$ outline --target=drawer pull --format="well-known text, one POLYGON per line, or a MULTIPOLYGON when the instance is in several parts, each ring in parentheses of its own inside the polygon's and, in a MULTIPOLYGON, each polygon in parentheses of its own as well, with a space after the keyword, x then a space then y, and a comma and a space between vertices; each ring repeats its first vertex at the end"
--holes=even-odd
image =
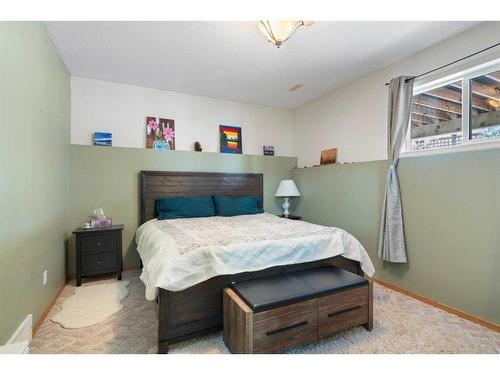
POLYGON ((266 336, 270 336, 284 331, 292 329, 298 327, 303 326, 308 324, 308 321, 303 321, 281 328, 266 332, 266 336))
POLYGON ((332 317, 345 313, 355 310, 359 309, 363 306, 358 305, 358 306, 353 307, 338 311, 328 314, 328 317, 332 317))
POLYGON ((97 243, 97 246, 101 246, 101 242, 99 240, 97 243))
POLYGON ((97 262, 98 264, 102 264, 102 260, 98 259, 97 262))

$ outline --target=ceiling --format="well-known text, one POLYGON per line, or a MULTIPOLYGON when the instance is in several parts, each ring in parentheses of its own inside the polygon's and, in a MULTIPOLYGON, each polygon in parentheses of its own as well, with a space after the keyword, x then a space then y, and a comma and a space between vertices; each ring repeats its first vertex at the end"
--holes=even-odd
POLYGON ((72 75, 174 91, 291 109, 299 106, 336 88, 448 38, 477 24, 472 22, 315 22, 311 27, 299 29, 290 40, 279 49, 267 42, 264 36, 258 32, 257 22, 233 22, 170 21, 164 22, 47 22, 50 34, 72 75), (304 84, 301 88, 292 92, 287 91, 296 84, 304 84))

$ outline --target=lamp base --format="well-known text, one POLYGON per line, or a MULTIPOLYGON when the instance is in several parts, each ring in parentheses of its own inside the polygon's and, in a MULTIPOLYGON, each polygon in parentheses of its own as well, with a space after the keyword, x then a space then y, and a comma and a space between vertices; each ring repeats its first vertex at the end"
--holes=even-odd
POLYGON ((283 209, 283 216, 286 218, 288 218, 289 214, 290 202, 288 197, 286 197, 284 198, 283 209))

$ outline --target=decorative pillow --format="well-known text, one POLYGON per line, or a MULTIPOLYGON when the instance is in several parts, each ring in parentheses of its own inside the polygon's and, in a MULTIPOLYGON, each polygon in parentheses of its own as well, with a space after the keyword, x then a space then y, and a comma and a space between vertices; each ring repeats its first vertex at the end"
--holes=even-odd
POLYGON ((260 200, 258 197, 250 196, 225 196, 217 195, 214 196, 215 208, 216 215, 221 216, 227 216, 246 215, 263 213, 263 209, 260 206, 260 200))
POLYGON ((183 218, 205 217, 214 216, 215 214, 214 202, 212 196, 199 196, 187 197, 181 196, 183 197, 163 197, 155 200, 155 206, 156 212, 159 220, 183 218))

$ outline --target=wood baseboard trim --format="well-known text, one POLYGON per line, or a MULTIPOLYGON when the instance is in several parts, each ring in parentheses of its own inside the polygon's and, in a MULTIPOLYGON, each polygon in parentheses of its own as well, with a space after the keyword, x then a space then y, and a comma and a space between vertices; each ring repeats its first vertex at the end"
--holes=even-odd
POLYGON ((370 280, 378 284, 400 293, 407 296, 418 300, 422 302, 430 305, 470 321, 497 332, 500 332, 500 325, 494 324, 496 323, 489 322, 477 317, 449 306, 445 305, 418 294, 399 287, 387 282, 374 278, 366 277, 370 280))
POLYGON ((33 326, 32 331, 32 336, 34 337, 36 333, 45 319, 52 308, 64 289, 66 285, 66 283, 65 283, 56 294, 55 296, 47 306, 41 315, 37 320, 33 326))

